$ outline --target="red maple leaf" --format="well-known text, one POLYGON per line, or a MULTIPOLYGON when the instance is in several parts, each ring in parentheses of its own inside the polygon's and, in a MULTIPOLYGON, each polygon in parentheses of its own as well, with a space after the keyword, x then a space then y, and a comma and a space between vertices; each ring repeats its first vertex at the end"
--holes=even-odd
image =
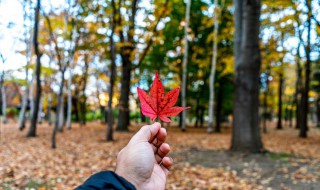
POLYGON ((189 108, 190 107, 180 107, 174 106, 179 96, 180 89, 179 87, 174 89, 170 91, 166 94, 163 93, 165 93, 163 85, 159 77, 158 72, 156 72, 156 76, 155 77, 152 85, 149 94, 138 87, 137 89, 141 107, 142 114, 149 117, 153 122, 158 116, 162 121, 167 122, 171 122, 171 121, 168 117, 176 116, 177 115, 182 111, 189 108))

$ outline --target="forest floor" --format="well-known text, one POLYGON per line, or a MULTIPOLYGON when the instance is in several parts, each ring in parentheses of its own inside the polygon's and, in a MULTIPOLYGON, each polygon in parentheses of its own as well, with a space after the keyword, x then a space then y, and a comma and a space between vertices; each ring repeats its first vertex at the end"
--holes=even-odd
MULTIPOLYGON (((293 189, 320 189, 320 129, 311 128, 307 139, 298 138, 298 131, 291 128, 286 128, 282 130, 276 130, 270 127, 267 134, 263 134, 263 141, 265 148, 271 153, 261 154, 243 154, 229 152, 231 137, 231 127, 224 127, 221 134, 206 134, 206 128, 189 128, 186 132, 182 132, 176 127, 166 127, 168 132, 168 142, 171 146, 174 163, 168 179, 167 189, 293 189)), ((38 127, 38 137, 29 139, 25 138, 26 131, 19 131, 14 122, 1 126, 0 153, 0 189, 61 189, 65 190, 71 189, 80 184, 93 173, 103 170, 113 170, 115 166, 115 161, 117 154, 139 127, 130 127, 130 133, 115 133, 115 141, 110 143, 105 142, 105 126, 97 122, 81 127, 74 123, 72 130, 67 130, 57 135, 57 149, 50 149, 50 141, 52 128, 45 124, 38 127)))

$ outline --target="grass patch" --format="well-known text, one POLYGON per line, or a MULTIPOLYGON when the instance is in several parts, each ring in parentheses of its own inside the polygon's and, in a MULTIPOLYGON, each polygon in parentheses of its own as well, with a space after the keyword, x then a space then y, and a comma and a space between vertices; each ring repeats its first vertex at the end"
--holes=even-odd
POLYGON ((49 187, 53 187, 51 185, 43 183, 41 183, 34 181, 29 181, 26 185, 25 187, 28 188, 36 188, 36 189, 40 188, 44 189, 42 188, 49 189, 51 188, 49 187))
POLYGON ((268 157, 274 160, 286 161, 290 160, 288 159, 294 156, 293 154, 285 153, 268 153, 267 156, 268 157))

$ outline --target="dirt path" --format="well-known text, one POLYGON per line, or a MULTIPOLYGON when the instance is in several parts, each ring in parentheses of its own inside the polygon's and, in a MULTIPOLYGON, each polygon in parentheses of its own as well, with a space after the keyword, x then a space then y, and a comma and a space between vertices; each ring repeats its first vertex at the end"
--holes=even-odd
POLYGON ((194 166, 199 165, 208 168, 219 168, 230 171, 240 178, 252 184, 256 184, 264 189, 281 189, 304 190, 316 190, 320 189, 320 160, 317 159, 298 157, 287 154, 274 153, 262 154, 247 154, 234 153, 226 151, 218 151, 206 150, 194 148, 191 148, 187 151, 185 151, 174 154, 179 161, 183 162, 187 162, 194 166))

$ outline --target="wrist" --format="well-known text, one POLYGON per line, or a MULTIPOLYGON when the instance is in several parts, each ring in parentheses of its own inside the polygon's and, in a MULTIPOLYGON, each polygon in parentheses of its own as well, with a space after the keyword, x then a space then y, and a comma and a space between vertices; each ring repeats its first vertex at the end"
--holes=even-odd
POLYGON ((131 176, 129 172, 124 169, 122 169, 118 167, 117 166, 115 171, 114 171, 115 173, 123 178, 133 185, 137 190, 141 189, 139 183, 137 183, 137 181, 133 178, 131 176))

